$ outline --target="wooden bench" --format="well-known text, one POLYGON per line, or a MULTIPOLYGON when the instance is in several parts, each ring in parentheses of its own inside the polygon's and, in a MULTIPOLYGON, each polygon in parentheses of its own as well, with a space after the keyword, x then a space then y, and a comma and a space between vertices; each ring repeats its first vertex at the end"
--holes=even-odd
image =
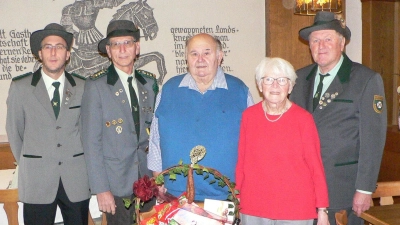
POLYGON ((15 161, 16 163, 16 161, 11 151, 10 147, 8 143, 0 143, 0 169, 15 169, 16 167, 15 161))
MULTIPOLYGON (((374 193, 372 193, 372 198, 379 198, 379 201, 380 205, 390 205, 394 204, 394 200, 393 197, 398 196, 400 196, 400 181, 388 181, 386 182, 379 182, 377 183, 377 187, 374 193)), ((373 201, 371 201, 372 206, 373 205, 373 201)))

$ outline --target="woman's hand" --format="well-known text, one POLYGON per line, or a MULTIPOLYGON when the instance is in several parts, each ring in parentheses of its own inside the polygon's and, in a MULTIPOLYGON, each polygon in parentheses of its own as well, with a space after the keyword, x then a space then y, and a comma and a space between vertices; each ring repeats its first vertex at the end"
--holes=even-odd
POLYGON ((319 208, 318 211, 317 225, 330 225, 327 212, 326 209, 327 208, 319 208))

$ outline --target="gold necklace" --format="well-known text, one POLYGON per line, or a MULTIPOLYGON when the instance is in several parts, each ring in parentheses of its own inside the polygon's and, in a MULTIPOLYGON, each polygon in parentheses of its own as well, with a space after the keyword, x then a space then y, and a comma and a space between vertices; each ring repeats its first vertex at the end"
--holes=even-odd
POLYGON ((264 114, 266 119, 271 122, 275 122, 278 121, 287 110, 286 104, 287 105, 285 102, 285 108, 282 113, 281 113, 277 119, 273 120, 269 119, 267 115, 267 107, 265 101, 264 103, 265 107, 265 111, 264 114))
POLYGON ((267 120, 271 122, 275 122, 279 120, 286 111, 282 112, 277 119, 273 120, 269 119, 267 115, 267 114, 266 110, 265 113, 264 113, 267 120))

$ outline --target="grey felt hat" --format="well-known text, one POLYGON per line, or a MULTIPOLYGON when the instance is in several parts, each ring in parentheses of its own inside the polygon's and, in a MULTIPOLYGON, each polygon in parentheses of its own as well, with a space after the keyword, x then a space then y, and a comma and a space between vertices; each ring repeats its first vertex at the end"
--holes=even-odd
POLYGON ((66 31, 66 29, 62 26, 56 23, 49 23, 43 30, 39 30, 32 33, 30 39, 30 45, 32 52, 35 56, 39 58, 39 56, 38 52, 41 48, 41 44, 42 40, 48 36, 53 36, 51 35, 59 36, 65 40, 67 45, 67 50, 69 51, 73 42, 73 34, 66 31))
POLYGON ((140 31, 135 25, 132 21, 126 20, 116 20, 110 22, 107 28, 107 37, 101 40, 98 45, 98 50, 102 53, 107 53, 106 49, 106 45, 108 44, 110 38, 115 37, 126 36, 130 36, 134 37, 135 41, 139 41, 140 35, 140 31))
POLYGON ((331 12, 323 11, 318 11, 314 19, 314 25, 303 28, 299 31, 299 34, 302 39, 307 40, 309 39, 309 35, 314 31, 323 30, 334 30, 341 34, 345 37, 346 41, 350 40, 351 34, 351 32, 347 26, 343 25, 341 21, 335 18, 335 14, 331 12))

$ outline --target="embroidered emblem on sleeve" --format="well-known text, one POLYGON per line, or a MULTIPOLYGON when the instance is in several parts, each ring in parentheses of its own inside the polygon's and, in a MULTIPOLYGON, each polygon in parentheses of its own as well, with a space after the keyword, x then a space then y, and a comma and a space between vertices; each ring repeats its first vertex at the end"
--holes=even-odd
POLYGON ((374 111, 377 113, 382 113, 383 107, 383 100, 384 100, 383 96, 378 95, 374 95, 373 106, 374 111))

